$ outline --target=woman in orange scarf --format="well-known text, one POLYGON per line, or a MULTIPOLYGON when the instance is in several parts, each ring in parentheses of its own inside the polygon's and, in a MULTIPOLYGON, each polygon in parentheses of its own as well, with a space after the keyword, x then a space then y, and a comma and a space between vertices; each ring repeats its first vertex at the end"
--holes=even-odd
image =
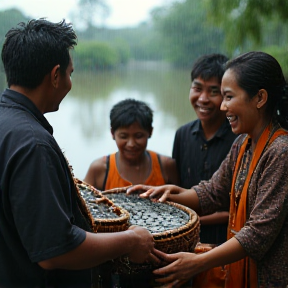
MULTIPOLYGON (((288 129, 287 86, 280 65, 272 56, 262 52, 249 52, 232 60, 227 63, 221 86, 223 98, 221 109, 225 111, 233 132, 239 134, 225 160, 209 181, 203 181, 190 189, 185 189, 172 185, 166 185, 157 187, 137 185, 130 189, 128 193, 140 189, 144 190, 143 197, 155 197, 162 201, 168 200, 177 202, 192 208, 201 215, 206 215, 229 207, 229 223, 227 237, 227 242, 203 254, 185 253, 169 254, 159 253, 159 255, 167 265, 153 272, 160 276, 159 282, 167 284, 163 287, 178 287, 193 276, 199 273, 222 265, 225 276, 225 288, 287 287, 288 283, 288 132, 284 129, 288 129)), ((210 283, 210 287, 218 287, 210 283)))

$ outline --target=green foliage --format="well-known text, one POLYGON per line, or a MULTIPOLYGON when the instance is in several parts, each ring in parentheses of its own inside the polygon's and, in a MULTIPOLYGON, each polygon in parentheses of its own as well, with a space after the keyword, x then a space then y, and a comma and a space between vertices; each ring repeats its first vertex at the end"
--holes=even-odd
POLYGON ((84 38, 85 40, 92 39, 99 42, 104 42, 108 43, 113 46, 115 45, 118 46, 119 41, 126 47, 129 52, 129 57, 138 60, 159 60, 163 58, 162 47, 161 43, 157 40, 159 37, 158 32, 150 25, 143 23, 137 27, 133 28, 110 29, 104 28, 91 28, 84 31, 79 31, 78 34, 80 43, 84 38))
MULTIPOLYGON (((273 26, 277 23, 287 27, 288 21, 288 0, 218 0, 204 0, 208 13, 208 17, 211 25, 216 25, 224 31, 225 35, 225 40, 226 46, 229 52, 234 53, 235 51, 240 52, 262 48, 267 40, 267 36, 273 36, 273 31, 268 27, 273 26)), ((287 37, 284 33, 283 37, 287 37)), ((278 45, 278 42, 273 44, 278 45)))
POLYGON ((96 23, 95 24, 95 20, 103 20, 108 17, 110 13, 110 9, 107 4, 105 0, 78 0, 78 10, 71 14, 73 22, 77 23, 78 21, 87 28, 94 27, 96 23))
POLYGON ((112 45, 116 51, 118 55, 119 60, 119 64, 124 65, 126 65, 128 62, 130 58, 130 49, 127 42, 121 38, 117 38, 112 44, 112 45))
POLYGON ((284 47, 274 46, 268 46, 263 49, 263 52, 265 52, 271 55, 276 58, 276 59, 280 64, 282 68, 283 72, 284 76, 285 74, 286 79, 288 79, 288 46, 284 47))
POLYGON ((93 41, 80 41, 73 52, 73 61, 76 68, 82 70, 82 69, 91 70, 101 70, 110 69, 117 66, 121 60, 115 49, 106 43, 102 43, 93 41))
POLYGON ((207 15, 203 5, 202 1, 187 0, 183 2, 175 2, 169 7, 156 9, 153 11, 153 15, 156 27, 161 35, 162 46, 167 56, 167 59, 176 66, 187 67, 191 67, 192 63, 201 55, 215 52, 220 53, 224 51, 223 42, 224 36, 221 30, 207 25, 207 15))
MULTIPOLYGON (((8 9, 10 10, 0 11, 0 41, 1 49, 5 40, 5 36, 8 31, 9 30, 13 27, 15 27, 18 23, 23 22, 25 22, 29 19, 23 15, 19 10, 15 9, 8 9)), ((4 72, 4 68, 1 60, 0 69, 0 90, 3 90, 6 85, 6 78, 4 72)))
POLYGON ((141 25, 134 29, 130 29, 127 31, 126 38, 127 43, 130 45, 131 57, 136 60, 159 60, 163 59, 163 50, 161 42, 158 40, 159 38, 158 32, 154 30, 151 26, 143 22, 141 25))
POLYGON ((28 21, 28 18, 23 15, 19 10, 15 9, 10 9, 8 10, 0 11, 0 38, 1 48, 4 42, 6 33, 13 27, 14 27, 19 23, 28 21))

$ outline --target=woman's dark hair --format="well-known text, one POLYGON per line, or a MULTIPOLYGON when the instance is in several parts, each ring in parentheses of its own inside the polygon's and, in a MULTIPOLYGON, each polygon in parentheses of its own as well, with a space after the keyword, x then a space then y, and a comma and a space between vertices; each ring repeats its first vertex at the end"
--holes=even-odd
POLYGON ((42 18, 35 20, 31 20, 26 23, 22 22, 18 24, 15 28, 10 29, 5 36, 5 41, 3 45, 1 55, 6 75, 8 86, 9 87, 13 84, 33 89, 40 85, 45 77, 56 65, 60 64, 60 73, 64 74, 69 64, 70 58, 69 50, 77 44, 77 37, 70 23, 66 23, 64 20, 58 23, 52 23, 42 18))
POLYGON ((237 82, 240 87, 247 92, 247 93, 251 99, 257 94, 260 89, 265 89, 268 94, 267 107, 266 111, 268 115, 275 116, 282 126, 287 129, 288 127, 288 87, 280 65, 276 59, 270 55, 263 52, 253 51, 241 55, 227 62, 225 69, 229 69, 233 70, 237 82))
POLYGON ((120 127, 127 127, 134 123, 134 122, 138 122, 141 127, 149 132, 152 132, 153 113, 152 109, 144 102, 133 99, 126 99, 119 102, 113 106, 110 112, 110 124, 112 131, 116 131, 120 127))
POLYGON ((200 77, 204 80, 207 80, 213 78, 211 77, 216 77, 218 80, 219 84, 221 84, 222 78, 225 71, 224 64, 228 61, 228 57, 224 56, 226 55, 221 54, 213 53, 215 54, 204 55, 198 58, 194 64, 192 68, 191 75, 191 81, 193 82, 194 79, 200 77))

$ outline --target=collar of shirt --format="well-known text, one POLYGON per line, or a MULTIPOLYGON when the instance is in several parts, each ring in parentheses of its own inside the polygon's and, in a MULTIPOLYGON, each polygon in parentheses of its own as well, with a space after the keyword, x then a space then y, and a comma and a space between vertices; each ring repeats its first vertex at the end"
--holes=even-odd
MULTIPOLYGON (((231 129, 229 121, 228 122, 227 118, 217 131, 212 139, 216 137, 221 138, 223 138, 225 135, 227 131, 227 129, 231 129)), ((191 132, 192 134, 196 134, 201 133, 202 136, 203 131, 202 124, 201 126, 201 121, 198 119, 197 119, 192 127, 191 132)))
POLYGON ((13 106, 16 108, 24 110, 28 112, 32 115, 33 115, 36 120, 52 135, 53 135, 53 129, 52 127, 44 116, 38 109, 34 103, 28 98, 24 95, 20 93, 7 88, 3 92, 1 97, 0 102, 3 103, 13 106))

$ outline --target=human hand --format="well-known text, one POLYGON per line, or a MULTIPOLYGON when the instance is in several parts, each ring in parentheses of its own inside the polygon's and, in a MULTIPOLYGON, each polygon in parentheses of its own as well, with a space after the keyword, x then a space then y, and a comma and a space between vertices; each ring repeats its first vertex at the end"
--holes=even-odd
POLYGON ((128 188, 126 193, 129 194, 141 190, 145 192, 138 195, 143 198, 149 198, 152 200, 157 200, 160 202, 164 202, 167 200, 169 200, 169 196, 172 194, 178 194, 179 192, 180 187, 173 185, 152 186, 142 185, 142 184, 138 184, 128 188))
POLYGON ((200 260, 201 256, 193 253, 183 252, 172 254, 167 254, 160 251, 155 251, 156 255, 162 260, 162 263, 168 263, 165 267, 160 268, 153 271, 154 274, 161 276, 155 280, 159 283, 163 283, 165 288, 180 287, 185 283, 190 280, 192 276, 199 273, 204 270, 203 266, 200 260))
POLYGON ((160 261, 160 259, 156 256, 155 256, 158 250, 157 251, 154 247, 154 242, 153 235, 146 229, 142 227, 134 225, 131 225, 128 230, 133 230, 133 231, 138 239, 135 241, 136 245, 134 246, 132 251, 127 255, 130 261, 136 263, 140 263, 149 262, 154 264, 155 265, 159 265, 160 261))

